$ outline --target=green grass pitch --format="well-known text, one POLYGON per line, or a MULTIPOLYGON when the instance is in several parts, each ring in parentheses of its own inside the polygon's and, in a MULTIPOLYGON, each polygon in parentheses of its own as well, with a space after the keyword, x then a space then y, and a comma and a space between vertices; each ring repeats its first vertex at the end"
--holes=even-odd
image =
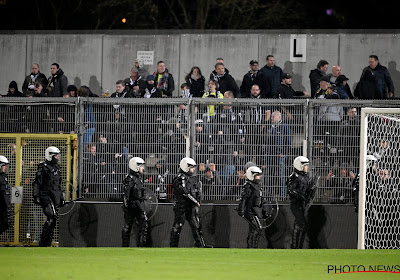
POLYGON ((396 265, 400 268, 400 250, 335 250, 331 249, 319 250, 220 249, 214 248, 209 249, 193 248, 45 248, 23 247, 2 247, 0 251, 0 279, 59 279, 141 279, 145 280, 152 279, 204 279, 208 280, 221 279, 258 279, 378 279, 400 279, 400 273, 360 273, 338 274, 328 273, 328 265, 342 266, 347 265, 364 265, 365 267, 381 265, 396 265))

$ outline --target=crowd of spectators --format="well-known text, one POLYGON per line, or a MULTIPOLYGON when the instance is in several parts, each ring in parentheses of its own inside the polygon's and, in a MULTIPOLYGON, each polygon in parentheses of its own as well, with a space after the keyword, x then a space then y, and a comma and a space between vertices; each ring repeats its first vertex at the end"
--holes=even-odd
MULTIPOLYGON (((218 105, 196 106, 195 137, 194 145, 196 162, 200 164, 199 173, 209 199, 220 199, 230 195, 237 196, 243 177, 243 165, 250 160, 263 167, 266 190, 283 199, 286 197, 285 180, 289 163, 288 157, 300 153, 292 145, 293 131, 297 123, 293 120, 297 110, 292 108, 254 103, 244 106, 235 106, 226 103, 218 105), (222 192, 214 193, 213 189, 215 185, 225 186, 222 192)), ((132 107, 125 105, 87 105, 83 115, 84 128, 83 137, 86 181, 85 188, 87 192, 121 192, 115 186, 121 181, 118 174, 124 174, 124 166, 132 155, 146 155, 148 159, 155 158, 154 164, 148 164, 155 172, 149 172, 147 182, 153 183, 163 178, 163 184, 168 184, 168 177, 163 170, 169 166, 169 174, 176 172, 175 167, 184 153, 188 137, 188 108, 182 104, 173 109, 161 103, 153 106, 132 107), (99 189, 100 185, 112 186, 107 190, 99 189)), ((299 98, 332 99, 379 99, 392 98, 394 93, 393 83, 387 68, 380 64, 377 55, 369 56, 369 66, 363 69, 360 80, 353 94, 339 65, 332 65, 332 72, 328 74, 329 64, 326 60, 319 61, 317 67, 309 72, 311 93, 292 89, 292 74, 283 72, 275 63, 274 55, 267 55, 265 66, 260 69, 258 61, 250 60, 248 72, 244 74, 240 88, 220 57, 207 81, 200 68, 195 66, 191 68, 180 88, 181 98, 215 98, 219 99, 246 98, 253 100, 272 98, 284 99, 299 98)), ((356 166, 358 162, 347 155, 359 146, 355 134, 359 125, 356 108, 346 108, 342 106, 322 106, 315 109, 316 123, 314 134, 323 145, 321 162, 332 167, 327 178, 333 183, 332 170, 335 165, 343 167, 339 174, 349 174, 349 166, 356 166)), ((115 82, 115 92, 108 98, 171 98, 175 87, 174 77, 163 61, 158 61, 156 70, 151 74, 144 68, 141 60, 136 59, 128 77, 115 82)), ((47 78, 40 71, 39 64, 33 63, 31 74, 26 77, 20 93, 16 81, 10 83, 7 97, 99 97, 86 86, 78 88, 72 84, 68 85, 68 80, 58 63, 51 64, 51 75, 47 78)), ((40 130, 40 123, 48 122, 54 133, 74 133, 74 108, 69 104, 59 104, 49 109, 39 106, 27 106, 23 108, 24 114, 13 114, 14 109, 10 109, 8 123, 2 132, 47 132, 40 130)))

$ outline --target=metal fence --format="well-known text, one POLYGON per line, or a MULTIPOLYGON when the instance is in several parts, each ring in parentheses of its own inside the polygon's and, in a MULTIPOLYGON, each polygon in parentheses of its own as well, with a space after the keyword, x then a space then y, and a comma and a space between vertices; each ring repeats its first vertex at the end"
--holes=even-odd
POLYGON ((292 171, 292 160, 299 155, 308 155, 312 164, 311 175, 319 177, 316 201, 328 203, 347 203, 351 201, 351 180, 358 173, 359 161, 359 138, 360 120, 359 113, 361 107, 400 107, 399 100, 320 100, 298 99, 287 100, 273 99, 205 99, 77 98, 18 98, 1 98, 0 116, 3 121, 2 133, 78 133, 79 138, 78 153, 78 169, 73 171, 78 180, 79 189, 74 195, 97 199, 120 199, 122 190, 122 181, 128 170, 128 161, 133 156, 139 156, 146 160, 145 184, 157 193, 160 189, 167 188, 167 200, 172 198, 171 182, 178 169, 180 160, 185 156, 192 156, 199 165, 198 175, 203 184, 204 199, 211 201, 230 201, 238 199, 244 180, 244 165, 250 160, 263 169, 263 192, 284 202, 287 198, 285 181, 292 171))
MULTIPOLYGON (((44 152, 48 146, 58 146, 62 154, 60 165, 63 183, 61 188, 66 191, 67 199, 69 199, 69 194, 74 192, 75 181, 71 180, 71 167, 76 165, 73 160, 74 154, 72 145, 75 135, 45 134, 26 134, 2 133, 0 136, 0 154, 6 156, 10 163, 8 173, 8 181, 11 187, 17 186, 24 188, 21 194, 22 198, 22 203, 11 204, 10 227, 5 233, 1 235, 0 243, 15 245, 37 245, 39 240, 42 227, 45 220, 41 207, 33 203, 32 192, 32 187, 37 170, 37 166, 43 159, 44 152)), ((58 242, 58 226, 57 224, 53 241, 58 242)))

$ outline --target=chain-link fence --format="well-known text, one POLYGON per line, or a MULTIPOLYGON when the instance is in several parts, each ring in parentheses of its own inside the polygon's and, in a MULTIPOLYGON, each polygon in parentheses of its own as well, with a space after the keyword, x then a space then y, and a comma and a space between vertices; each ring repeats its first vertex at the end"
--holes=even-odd
POLYGON ((155 192, 166 189, 168 199, 172 198, 171 182, 178 171, 180 160, 185 156, 192 156, 198 164, 198 175, 203 184, 204 200, 213 201, 232 201, 238 198, 245 179, 244 166, 250 160, 263 169, 263 192, 284 202, 287 198, 285 182, 293 169, 292 162, 297 155, 307 155, 311 161, 311 175, 319 179, 316 201, 328 203, 347 203, 351 201, 351 181, 358 172, 359 163, 360 107, 400 107, 399 100, 320 100, 298 99, 289 100, 269 99, 177 99, 107 98, 62 98, 58 99, 44 98, 20 99, 1 98, 0 113, 5 125, 0 130, 5 133, 19 132, 34 133, 69 133, 73 131, 79 134, 77 177, 79 187, 77 195, 95 199, 121 199, 122 181, 128 170, 129 158, 139 156, 146 160, 145 184, 155 192))

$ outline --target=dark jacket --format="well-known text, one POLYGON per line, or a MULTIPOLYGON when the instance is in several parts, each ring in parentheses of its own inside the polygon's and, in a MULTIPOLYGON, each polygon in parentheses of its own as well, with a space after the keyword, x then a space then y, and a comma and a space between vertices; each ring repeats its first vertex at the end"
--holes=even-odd
POLYGON ((292 143, 292 139, 291 135, 290 126, 281 121, 277 124, 271 124, 268 128, 266 132, 266 137, 265 154, 269 155, 278 156, 281 154, 283 155, 287 155, 288 151, 291 147, 292 143))
POLYGON ((242 83, 240 87, 240 91, 242 99, 243 98, 250 98, 250 94, 251 88, 254 84, 256 84, 260 87, 261 95, 264 98, 274 98, 274 97, 269 79, 266 77, 262 71, 258 71, 252 75, 250 71, 245 75, 244 75, 242 83))
POLYGON ((274 96, 277 88, 281 82, 281 79, 283 75, 283 72, 281 68, 275 65, 272 67, 265 65, 261 70, 264 74, 269 80, 270 84, 272 88, 272 92, 274 96))
POLYGON ((125 178, 123 182, 124 187, 123 198, 123 203, 124 207, 140 206, 139 207, 140 207, 143 212, 144 210, 141 206, 142 205, 135 202, 140 201, 138 202, 143 201, 145 196, 145 189, 143 183, 143 176, 139 173, 131 171, 130 172, 125 178))
POLYGON ((54 76, 53 75, 48 78, 47 91, 47 95, 50 97, 62 97, 65 92, 67 92, 68 82, 68 80, 63 71, 60 67, 54 76))
MULTIPOLYGON (((387 68, 378 63, 378 64, 375 69, 371 69, 369 66, 365 68, 372 70, 370 71, 372 71, 376 86, 379 92, 379 98, 374 98, 377 99, 386 99, 387 97, 387 92, 390 92, 394 94, 394 86, 389 72, 387 68)), ((367 71, 363 71, 363 73, 360 79, 360 81, 362 80, 363 76, 363 75, 367 73, 367 71)))
POLYGON ((256 207, 262 207, 262 206, 264 202, 264 198, 262 197, 261 184, 259 183, 257 184, 251 181, 247 180, 246 180, 244 185, 242 189, 241 196, 239 202, 238 210, 239 214, 243 213, 245 216, 252 215, 257 215, 256 211, 253 209, 256 207))
POLYGON ((140 97, 147 98, 162 98, 162 93, 161 89, 156 87, 156 84, 146 84, 146 85, 142 90, 141 88, 140 97))
POLYGON ((34 93, 34 85, 36 81, 37 81, 43 84, 46 84, 47 80, 46 76, 43 73, 39 72, 35 75, 31 73, 30 75, 26 76, 22 88, 23 93, 27 96, 29 95, 33 95, 34 93))
POLYGON ((175 207, 192 208, 196 206, 196 204, 201 202, 202 191, 197 182, 197 178, 194 176, 189 176, 180 170, 178 174, 173 181, 174 196, 176 200, 175 207))
POLYGON ((300 96, 304 96, 304 93, 301 91, 296 91, 293 89, 291 85, 280 84, 277 88, 276 93, 276 98, 285 99, 291 99, 295 96, 298 97, 300 96))
POLYGON ((155 81, 155 85, 161 90, 162 94, 162 96, 171 97, 175 88, 174 85, 174 79, 171 73, 170 74, 167 68, 165 71, 166 73, 161 74, 159 74, 156 70, 153 74, 156 79, 155 81), (166 75, 165 74, 167 73, 168 74, 168 78, 167 78, 165 83, 164 83, 160 81, 159 83, 159 75, 162 75, 160 79, 165 79, 166 75))
POLYGON ((295 170, 290 176, 287 182, 288 194, 291 199, 304 201, 305 203, 309 203, 310 200, 314 198, 315 193, 315 189, 313 180, 308 176, 308 174, 302 171, 295 170))
MULTIPOLYGON (((6 212, 10 204, 9 202, 8 189, 9 188, 7 178, 7 174, 5 173, 0 173, 0 212, 6 212)), ((1 223, 1 219, 0 221, 1 223)))
POLYGON ((363 72, 364 72, 354 91, 354 95, 360 99, 381 99, 381 93, 380 93, 378 88, 372 71, 371 71, 368 66, 363 72))
POLYGON ((126 78, 124 81, 125 87, 125 91, 129 92, 130 94, 129 98, 130 97, 140 97, 141 91, 143 89, 146 87, 146 82, 143 78, 142 76, 139 76, 136 81, 131 81, 130 77, 126 78), (133 86, 134 87, 138 85, 139 89, 137 92, 133 90, 133 86))
POLYGON ((211 73, 210 77, 210 81, 211 80, 217 81, 219 85, 219 89, 218 90, 223 94, 227 91, 232 91, 236 99, 239 95, 240 90, 234 79, 225 68, 225 72, 222 76, 218 76, 215 70, 211 73))
POLYGON ((309 76, 310 80, 311 92, 311 97, 314 98, 315 94, 319 87, 319 83, 321 79, 325 74, 325 73, 321 71, 322 70, 316 68, 316 69, 311 70, 309 76))
POLYGON ((205 79, 206 78, 202 77, 196 80, 191 78, 186 79, 186 83, 190 86, 190 92, 192 96, 193 97, 197 98, 201 98, 202 97, 204 93, 205 83, 205 79))

